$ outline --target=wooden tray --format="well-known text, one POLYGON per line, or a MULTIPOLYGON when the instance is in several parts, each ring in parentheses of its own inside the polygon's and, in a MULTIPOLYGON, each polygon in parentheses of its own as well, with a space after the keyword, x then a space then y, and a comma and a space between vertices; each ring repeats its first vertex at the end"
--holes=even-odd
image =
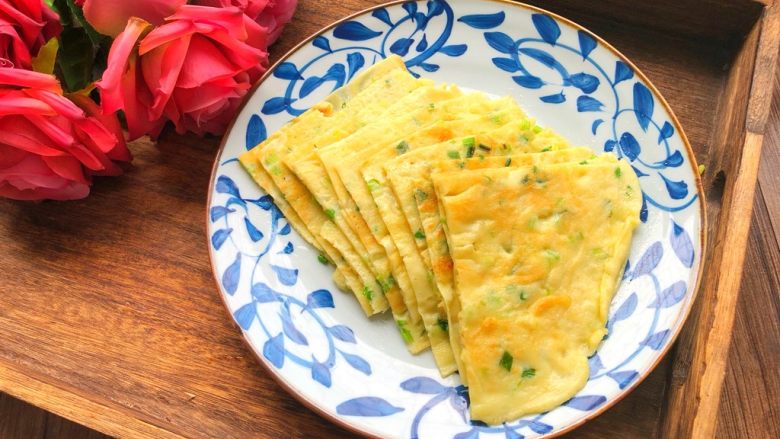
MULTIPOLYGON (((200 139, 165 134, 157 147, 146 141, 132 144, 136 167, 119 179, 98 179, 90 197, 80 202, 28 204, 0 200, 0 390, 111 435, 130 437, 347 437, 345 433, 297 403, 264 372, 244 346, 215 289, 208 260, 203 219, 209 172, 219 138, 200 139), (154 240, 159 251, 149 253, 150 242, 154 240)), ((530 1, 582 24, 609 41, 639 66, 662 92, 681 121, 699 162, 706 166, 704 177, 710 238, 704 279, 691 317, 675 349, 635 391, 603 415, 572 433, 578 437, 713 437, 741 274, 761 146, 771 95, 771 82, 780 40, 780 10, 771 1, 701 0, 617 1, 560 0, 555 2, 530 1)), ((296 19, 273 50, 274 60, 310 34, 337 19, 376 3, 365 0, 301 0, 296 19)))

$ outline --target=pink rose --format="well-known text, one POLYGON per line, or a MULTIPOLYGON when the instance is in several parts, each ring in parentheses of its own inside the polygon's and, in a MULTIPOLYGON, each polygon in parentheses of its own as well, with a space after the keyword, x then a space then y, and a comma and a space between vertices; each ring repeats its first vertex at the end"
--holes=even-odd
POLYGON ((0 67, 13 67, 30 69, 32 58, 36 56, 41 46, 51 38, 57 36, 61 32, 62 28, 59 22, 59 16, 40 0, 0 0, 0 67))
POLYGON ((201 135, 205 133, 222 134, 235 113, 243 97, 252 85, 266 69, 267 53, 247 43, 248 36, 241 11, 236 7, 218 8, 184 5, 162 25, 143 36, 150 25, 138 19, 131 19, 127 27, 113 43, 108 56, 108 66, 97 86, 101 91, 103 109, 108 112, 124 110, 131 140, 149 133, 155 138, 169 119, 180 133, 191 131, 201 135))
POLYGON ((120 33, 126 27, 128 20, 132 17, 140 18, 154 25, 162 24, 165 18, 171 15, 181 6, 185 4, 187 0, 82 0, 84 15, 88 22, 100 33, 114 37, 120 33))
POLYGON ((127 162, 132 159, 126 147, 119 123, 114 115, 107 116, 100 113, 99 107, 86 96, 73 96, 74 102, 63 96, 59 83, 54 76, 20 69, 0 68, 0 196, 21 200, 37 200, 46 199, 65 200, 82 198, 88 195, 92 175, 119 175, 123 170, 114 162, 127 162))
POLYGON ((297 0, 197 0, 195 3, 206 6, 218 7, 235 6, 242 10, 247 17, 261 28, 267 39, 266 44, 269 45, 276 41, 283 29, 284 25, 290 21, 295 11, 297 4, 297 0))

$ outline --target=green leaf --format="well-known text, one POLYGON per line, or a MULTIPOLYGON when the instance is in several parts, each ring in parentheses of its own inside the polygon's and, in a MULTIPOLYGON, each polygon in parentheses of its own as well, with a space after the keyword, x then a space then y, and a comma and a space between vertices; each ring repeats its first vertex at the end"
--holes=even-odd
POLYGON ((536 372, 537 371, 533 368, 524 368, 521 375, 522 378, 531 378, 535 376, 536 372))
POLYGON ((72 92, 83 89, 92 81, 92 69, 95 58, 95 49, 91 41, 83 29, 70 27, 63 30, 60 36, 60 48, 57 56, 59 71, 64 82, 67 90, 72 92))
POLYGON ((73 25, 73 21, 68 4, 67 0, 51 0, 51 6, 59 15, 61 24, 66 28, 73 25))
POLYGON ((75 4, 74 0, 66 0, 67 6, 76 22, 83 28, 93 45, 97 47, 104 43, 107 38, 110 42, 110 38, 97 32, 86 19, 81 8, 75 4))

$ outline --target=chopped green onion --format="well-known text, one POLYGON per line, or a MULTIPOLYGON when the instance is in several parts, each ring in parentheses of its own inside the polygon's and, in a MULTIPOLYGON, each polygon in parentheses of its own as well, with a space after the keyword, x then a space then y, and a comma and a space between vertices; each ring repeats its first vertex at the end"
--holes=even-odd
POLYGON ((437 324, 442 331, 447 332, 448 332, 448 320, 444 319, 440 317, 440 318, 437 319, 437 324))
POLYGON ((704 164, 700 164, 698 167, 698 171, 700 175, 703 175, 706 169, 705 165, 704 164))
POLYGON ((553 147, 550 145, 547 146, 540 151, 542 152, 546 152, 551 151, 553 147))
POLYGON ((415 193, 415 198, 416 198, 418 202, 422 202, 426 200, 428 198, 428 194, 424 191, 416 188, 415 193))
POLYGON ((414 237, 417 239, 425 239, 425 235, 423 231, 420 229, 419 229, 414 233, 414 237))
POLYGON ((397 144, 395 148, 398 155, 408 152, 409 148, 409 144, 405 141, 401 141, 401 142, 397 144))
POLYGON ((531 378, 535 376, 536 372, 537 371, 533 368, 524 368, 521 374, 521 377, 524 378, 531 378))
POLYGON ((560 260, 560 254, 556 251, 551 249, 547 249, 544 253, 546 258, 552 262, 556 262, 560 260))
POLYGON ((372 301, 373 299, 374 292, 373 291, 369 286, 364 286, 363 290, 362 291, 363 296, 369 301, 372 301))
POLYGON ((513 362, 513 358, 511 354, 510 354, 506 351, 505 350, 499 361, 499 365, 507 371, 510 371, 512 367, 513 362))
POLYGON ((475 146, 473 145, 469 145, 471 146, 467 146, 466 155, 467 158, 469 158, 473 157, 475 150, 475 146))
POLYGON ((478 145, 479 149, 483 150, 487 152, 491 151, 491 147, 488 146, 484 144, 479 143, 481 144, 478 145))
POLYGON ((396 322, 403 339, 404 339, 406 343, 410 343, 414 340, 410 331, 407 327, 406 322, 405 320, 397 320, 396 322))
POLYGON ((322 253, 320 253, 317 258, 320 263, 324 265, 328 265, 329 263, 329 261, 326 256, 322 253))
POLYGON ((540 133, 542 131, 542 127, 538 125, 535 125, 532 130, 536 134, 540 133))
POLYGON ((507 158, 505 162, 505 167, 509 167, 512 161, 511 157, 509 158, 507 158))
POLYGON ((463 145, 467 147, 471 147, 475 146, 476 142, 474 137, 468 137, 463 139, 463 145))
POLYGON ((620 178, 622 174, 622 171, 620 167, 616 167, 614 171, 614 173, 615 177, 620 178))
POLYGON ((371 179, 366 182, 369 190, 370 192, 374 192, 376 190, 380 187, 380 182, 376 179, 371 179))
POLYGON ((449 158, 454 159, 460 159, 460 154, 458 151, 450 150, 447 154, 449 158))
POLYGON ((335 210, 333 209, 327 209, 324 211, 326 215, 330 220, 334 220, 335 218, 335 210))

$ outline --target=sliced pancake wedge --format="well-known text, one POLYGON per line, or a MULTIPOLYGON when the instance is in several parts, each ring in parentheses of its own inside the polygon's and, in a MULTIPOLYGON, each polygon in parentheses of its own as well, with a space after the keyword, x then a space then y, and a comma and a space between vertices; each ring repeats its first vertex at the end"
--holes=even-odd
POLYGON ((300 147, 310 146, 309 141, 313 136, 329 131, 341 121, 353 119, 359 113, 379 114, 383 110, 382 105, 387 105, 405 93, 407 88, 415 88, 420 81, 410 80, 402 61, 396 57, 391 57, 361 72, 346 86, 335 91, 321 103, 316 105, 273 134, 265 141, 241 157, 241 162, 248 169, 260 186, 273 196, 280 209, 305 238, 311 237, 330 259, 336 263, 366 314, 373 314, 388 308, 383 294, 372 294, 372 301, 366 299, 366 291, 381 291, 373 274, 344 236, 336 236, 340 247, 349 253, 349 259, 360 263, 347 264, 340 253, 320 236, 319 231, 324 224, 330 220, 327 213, 317 206, 300 183, 281 161, 286 154, 300 147), (399 87, 387 87, 395 78, 407 85, 399 87))
MULTIPOLYGON (((440 296, 440 318, 446 321, 450 343, 461 374, 461 380, 466 383, 467 378, 460 360, 459 324, 458 319, 459 304, 453 295, 452 276, 452 264, 438 206, 438 201, 431 179, 431 173, 467 171, 473 169, 526 166, 541 163, 557 163, 584 160, 594 155, 589 148, 561 149, 568 147, 568 143, 562 139, 553 140, 546 137, 541 150, 555 142, 553 151, 541 153, 534 153, 506 156, 488 156, 494 148, 483 142, 474 157, 462 160, 441 156, 438 161, 420 161, 397 172, 391 177, 391 183, 399 200, 406 200, 403 204, 404 214, 411 225, 410 216, 421 225, 414 234, 417 241, 423 241, 424 248, 421 252, 424 261, 431 267, 440 296), (428 193, 426 198, 414 197, 418 193, 428 193)), ((530 141, 531 149, 535 142, 530 141)))
POLYGON ((483 169, 452 173, 433 174, 434 187, 444 214, 448 244, 453 261, 455 293, 461 305, 460 320, 461 355, 468 377, 472 419, 497 424, 528 414, 549 410, 571 398, 585 385, 589 374, 587 361, 606 333, 607 312, 629 250, 632 234, 639 221, 641 194, 638 180, 630 165, 623 159, 617 163, 589 163, 541 164, 529 167, 483 169))

